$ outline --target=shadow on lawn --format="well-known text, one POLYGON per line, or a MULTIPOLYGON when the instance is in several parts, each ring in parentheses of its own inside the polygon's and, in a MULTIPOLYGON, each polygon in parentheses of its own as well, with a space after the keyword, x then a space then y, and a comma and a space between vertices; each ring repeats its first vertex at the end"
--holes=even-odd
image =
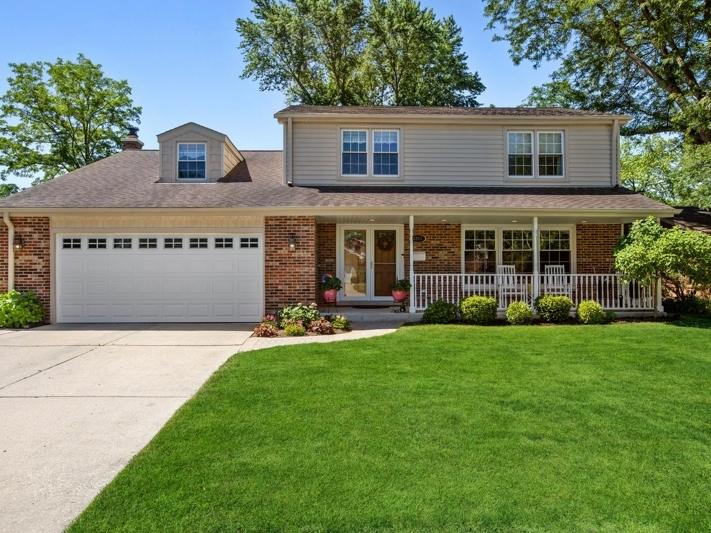
POLYGON ((668 321, 667 323, 672 326, 699 329, 711 329, 711 317, 695 315, 682 315, 679 317, 668 321))

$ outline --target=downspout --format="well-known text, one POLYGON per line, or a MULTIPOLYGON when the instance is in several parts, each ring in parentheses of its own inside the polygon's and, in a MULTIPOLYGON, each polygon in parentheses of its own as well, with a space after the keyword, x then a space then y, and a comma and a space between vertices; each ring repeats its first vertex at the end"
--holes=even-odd
POLYGON ((540 278, 540 264, 539 249, 540 245, 539 240, 539 226, 538 217, 534 215, 533 220, 533 284, 532 291, 533 303, 539 295, 540 287, 539 288, 540 278))
POLYGON ((286 155, 287 163, 287 174, 286 178, 288 186, 293 187, 293 121, 292 117, 287 117, 287 151, 286 155))
POLYGON ((620 150, 620 141, 619 143, 620 133, 619 120, 615 119, 613 122, 612 149, 612 169, 611 184, 614 188, 619 185, 620 150))
POLYGON ((15 228, 7 212, 3 212, 3 219, 8 229, 8 284, 7 288, 8 292, 14 290, 15 286, 15 259, 14 246, 15 228))
POLYGON ((415 298, 415 294, 418 289, 415 284, 414 263, 414 242, 413 238, 414 228, 414 216, 410 214, 409 219, 409 268, 410 272, 409 277, 411 283, 410 294, 410 304, 409 313, 416 313, 415 298))

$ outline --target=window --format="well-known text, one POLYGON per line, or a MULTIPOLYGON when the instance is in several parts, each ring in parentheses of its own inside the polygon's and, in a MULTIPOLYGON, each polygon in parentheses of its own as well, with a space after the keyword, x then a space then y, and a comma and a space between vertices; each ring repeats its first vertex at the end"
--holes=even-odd
POLYGON ((189 241, 189 247, 192 249, 207 249, 208 247, 208 239, 206 238, 190 238, 189 241))
POLYGON ((88 249, 106 249, 107 245, 107 239, 105 238, 89 238, 88 241, 88 249))
POLYGON ((375 131, 373 134, 373 174, 377 176, 398 176, 398 131, 375 131))
POLYGON ((64 238, 62 241, 62 248, 65 249, 80 249, 81 247, 81 238, 64 238))
POLYGON ((130 238, 114 238, 113 241, 113 248, 116 249, 128 249, 132 248, 132 239, 130 238))
POLYGON ((571 256, 570 231, 564 230, 542 230, 540 233, 540 271, 544 273, 546 265, 564 265, 566 274, 571 272, 571 256))
POLYGON ((180 143, 178 146, 178 179, 183 179, 204 180, 206 177, 206 144, 202 143, 180 143))
POLYGON ((157 238, 139 238, 139 249, 157 249, 157 238))
POLYGON ((164 238, 164 248, 167 249, 178 249, 182 248, 182 243, 183 239, 181 238, 164 238))
POLYGON ((257 237, 249 237, 247 238, 240 238, 240 248, 244 249, 245 248, 258 248, 258 244, 259 240, 257 237))
POLYGON ((464 273, 496 273, 496 230, 465 230, 464 273))
POLYGON ((502 237, 502 265, 514 265, 518 273, 529 273, 533 272, 533 231, 529 230, 504 230, 502 237))
POLYGON ((233 248, 233 238, 215 238, 215 248, 220 249, 233 248))
MULTIPOLYGON (((462 263, 463 273, 479 274, 495 274, 497 265, 514 265, 517 273, 528 274, 533 273, 534 252, 533 229, 504 227, 474 228, 463 228, 463 250, 462 263)), ((563 265, 566 273, 572 273, 574 269, 573 235, 571 229, 539 229, 539 272, 543 274, 547 265, 563 265)))
POLYGON ((367 175, 367 131, 351 131, 342 131, 342 175, 367 175))
POLYGON ((508 177, 533 178, 560 178, 564 176, 563 132, 508 132, 508 177))

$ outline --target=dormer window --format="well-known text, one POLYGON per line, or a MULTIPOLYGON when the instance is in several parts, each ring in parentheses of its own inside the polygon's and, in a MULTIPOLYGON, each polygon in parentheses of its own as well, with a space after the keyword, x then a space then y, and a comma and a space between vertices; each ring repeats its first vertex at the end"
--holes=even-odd
POLYGON ((178 143, 178 179, 183 180, 206 180, 206 143, 178 143))

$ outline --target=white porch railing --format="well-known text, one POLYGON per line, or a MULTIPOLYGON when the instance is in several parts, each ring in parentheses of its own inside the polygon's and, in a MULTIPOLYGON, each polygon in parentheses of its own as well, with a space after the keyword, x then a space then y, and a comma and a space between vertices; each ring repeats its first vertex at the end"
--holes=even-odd
MULTIPOLYGON (((536 296, 533 274, 518 274, 514 277, 491 274, 415 274, 413 285, 414 302, 416 310, 422 310, 440 298, 456 305, 463 299, 473 295, 488 296, 497 298, 499 310, 505 310, 512 301, 525 301, 531 306, 536 296)), ((635 282, 627 284, 620 282, 620 274, 570 274, 553 278, 545 275, 539 275, 538 294, 568 295, 576 307, 583 300, 596 300, 605 310, 620 311, 654 311, 653 286, 642 286, 635 282)))

